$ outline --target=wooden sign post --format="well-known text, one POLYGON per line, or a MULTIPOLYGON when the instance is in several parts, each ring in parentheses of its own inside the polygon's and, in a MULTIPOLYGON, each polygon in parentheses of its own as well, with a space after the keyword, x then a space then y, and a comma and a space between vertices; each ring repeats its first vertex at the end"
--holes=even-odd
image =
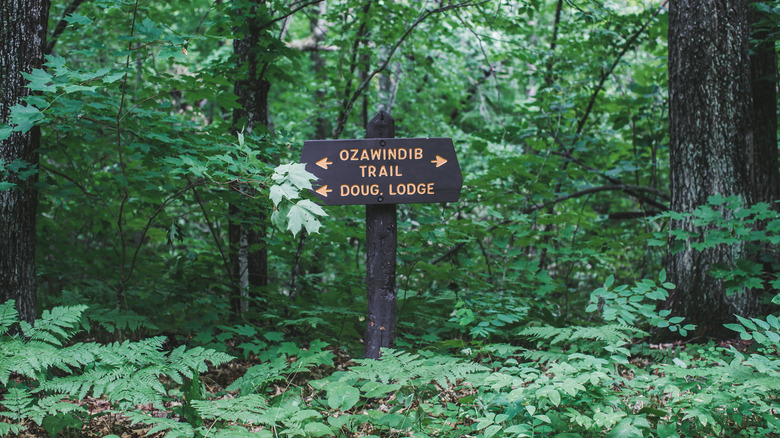
POLYGON ((392 347, 395 334, 397 297, 395 280, 397 239, 396 203, 430 203, 453 202, 458 200, 462 183, 462 177, 452 141, 448 138, 395 138, 394 120, 387 112, 381 111, 368 123, 365 139, 345 140, 325 140, 305 141, 300 160, 306 164, 306 169, 318 178, 313 191, 323 205, 366 205, 366 273, 368 305, 367 325, 364 338, 366 358, 379 358, 381 347, 392 347))
MULTIPOLYGON (((365 358, 379 359, 381 347, 390 347, 394 343, 397 309, 396 268, 397 240, 397 223, 396 204, 377 204, 375 205, 366 205, 366 271, 367 293, 367 324, 364 338, 365 358)), ((381 111, 367 125, 366 138, 395 138, 395 121, 388 113, 381 111)))

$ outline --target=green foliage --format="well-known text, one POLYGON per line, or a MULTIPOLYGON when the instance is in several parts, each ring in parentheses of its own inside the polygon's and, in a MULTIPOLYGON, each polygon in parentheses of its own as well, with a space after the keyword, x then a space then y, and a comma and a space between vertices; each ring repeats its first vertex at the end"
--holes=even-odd
MULTIPOLYGON (((85 408, 71 402, 87 397, 104 398, 118 408, 127 409, 146 404, 162 407, 164 402, 170 399, 167 381, 174 385, 182 385, 184 378, 192 379, 208 369, 206 363, 218 366, 232 359, 229 355, 198 347, 187 349, 184 345, 167 352, 162 348, 166 338, 158 337, 135 342, 129 341, 104 345, 89 342, 64 345, 79 331, 79 325, 86 306, 61 307, 44 312, 42 317, 33 325, 19 320, 13 309, 13 300, 0 305, 3 333, 0 339, 0 386, 6 390, 2 403, 7 411, 0 412, 0 416, 22 424, 30 421, 49 430, 59 430, 76 425, 85 415, 85 408)), ((13 427, 5 432, 21 430, 13 427)))
POLYGON ((726 197, 715 195, 708 198, 708 203, 697 208, 691 213, 670 212, 662 214, 659 218, 689 221, 694 225, 694 231, 670 230, 668 235, 659 233, 653 243, 657 245, 666 245, 666 241, 661 239, 669 238, 671 251, 679 251, 686 242, 697 251, 718 246, 744 246, 747 257, 735 261, 734 266, 716 266, 709 274, 722 280, 729 295, 747 289, 777 289, 778 281, 776 275, 767 274, 778 272, 777 246, 780 242, 780 215, 773 205, 766 203, 747 205, 737 197, 726 197))
POLYGON ((687 332, 696 328, 691 324, 681 325, 685 317, 669 317, 670 310, 656 310, 668 297, 668 290, 674 289, 676 285, 666 282, 666 270, 661 270, 658 281, 661 285, 649 279, 643 279, 634 286, 621 285, 611 289, 614 282, 614 276, 610 275, 607 279, 604 286, 595 290, 591 294, 591 302, 585 310, 589 312, 599 311, 605 321, 623 324, 641 324, 656 328, 667 328, 673 332, 679 332, 682 336, 686 336, 687 332))
MULTIPOLYGON (((704 249, 717 245, 745 245, 752 257, 712 271, 733 291, 764 288, 780 305, 777 248, 780 223, 773 204, 746 206, 719 196, 690 214, 667 212, 668 150, 666 98, 667 12, 633 2, 561 2, 527 1, 432 5, 424 13, 415 2, 328 1, 326 9, 282 0, 214 2, 209 0, 149 2, 95 0, 66 15, 66 3, 53 2, 52 20, 65 16, 66 28, 45 65, 24 75, 34 94, 11 108, 10 124, 0 126, 0 139, 41 126, 40 163, 0 162, 0 192, 38 175, 38 285, 41 316, 34 325, 20 322, 11 301, 0 306, 0 435, 85 433, 92 418, 86 406, 97 397, 124 426, 172 437, 299 436, 611 436, 777 436, 779 324, 775 310, 726 325, 741 341, 674 346, 651 344, 648 334, 668 329, 686 336, 694 327, 658 308, 674 288, 661 268, 668 244, 704 249), (360 360, 365 318, 364 208, 356 205, 324 209, 311 200, 311 175, 297 162, 302 141, 319 136, 364 137, 365 121, 381 103, 395 117, 398 137, 452 136, 465 177, 459 203, 398 205, 398 349, 383 349, 380 361, 360 360), (246 287, 248 311, 236 316, 228 299, 235 287, 231 272, 230 223, 262 236, 249 252, 268 251, 267 284, 246 287), (269 81, 269 127, 250 122, 251 101, 241 106, 236 86, 255 77, 269 81), (255 32, 254 65, 236 56, 231 45, 255 32), (669 219, 695 222, 696 232, 666 231, 669 219)), ((776 15, 775 4, 760 6, 764 12, 776 15)))

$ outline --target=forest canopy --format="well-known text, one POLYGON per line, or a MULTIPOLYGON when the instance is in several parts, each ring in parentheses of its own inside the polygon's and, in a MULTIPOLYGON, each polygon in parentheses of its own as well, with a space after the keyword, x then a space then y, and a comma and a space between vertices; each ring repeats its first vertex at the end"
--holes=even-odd
POLYGON ((777 436, 780 387, 780 256, 776 43, 780 4, 763 2, 521 0, 169 0, 0 0, 0 405, 0 436, 389 436, 582 437, 777 436), (451 138, 463 180, 458 202, 399 204, 384 209, 395 246, 389 273, 373 267, 372 205, 324 206, 300 157, 305 140, 384 138, 451 138), (394 310, 377 316, 371 290, 378 284, 394 310))

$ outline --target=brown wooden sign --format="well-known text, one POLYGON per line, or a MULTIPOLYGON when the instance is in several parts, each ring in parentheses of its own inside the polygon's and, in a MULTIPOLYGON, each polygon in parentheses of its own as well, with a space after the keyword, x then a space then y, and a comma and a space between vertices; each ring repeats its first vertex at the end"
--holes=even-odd
POLYGON ((306 164, 306 170, 314 174, 318 179, 313 185, 314 191, 324 205, 427 203, 453 202, 458 201, 462 184, 462 176, 451 138, 370 138, 349 140, 305 140, 300 161, 306 164))

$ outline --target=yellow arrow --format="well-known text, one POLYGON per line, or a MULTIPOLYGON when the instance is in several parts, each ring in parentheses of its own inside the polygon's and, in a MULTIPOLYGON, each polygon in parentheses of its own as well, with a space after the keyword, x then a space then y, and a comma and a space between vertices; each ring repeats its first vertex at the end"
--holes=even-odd
POLYGON ((441 166, 446 163, 447 163, 448 160, 438 155, 436 155, 436 159, 431 161, 431 163, 436 164, 436 166, 437 168, 441 166))
POLYGON ((333 164, 332 162, 328 161, 327 157, 325 157, 315 163, 322 168, 327 170, 328 166, 328 165, 333 164))
POLYGON ((328 189, 327 186, 328 185, 324 185, 314 191, 325 197, 327 197, 329 192, 332 192, 332 189, 328 189))

